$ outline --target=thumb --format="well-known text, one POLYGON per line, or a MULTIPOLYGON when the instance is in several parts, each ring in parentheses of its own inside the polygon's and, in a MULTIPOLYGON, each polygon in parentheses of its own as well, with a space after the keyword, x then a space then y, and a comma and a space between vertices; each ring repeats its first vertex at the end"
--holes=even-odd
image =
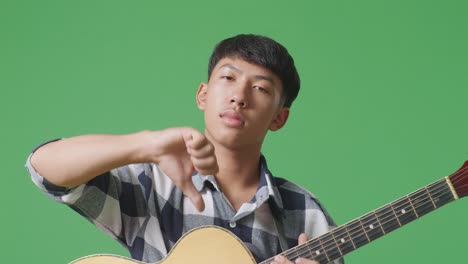
POLYGON ((184 194, 185 195, 190 199, 192 203, 199 212, 200 212, 204 211, 205 205, 203 199, 201 195, 190 180, 190 182, 186 182, 182 187, 181 189, 184 194))

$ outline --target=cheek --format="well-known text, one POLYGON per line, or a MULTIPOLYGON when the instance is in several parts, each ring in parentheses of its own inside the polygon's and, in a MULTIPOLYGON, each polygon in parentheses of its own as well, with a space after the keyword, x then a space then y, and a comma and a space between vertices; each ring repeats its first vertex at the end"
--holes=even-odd
POLYGON ((223 94, 223 90, 222 87, 218 87, 216 86, 212 88, 210 92, 210 96, 212 100, 219 100, 220 96, 221 98, 223 94))
POLYGON ((217 117, 222 109, 222 102, 216 93, 209 93, 207 96, 206 104, 205 105, 204 114, 206 119, 212 119, 217 117))

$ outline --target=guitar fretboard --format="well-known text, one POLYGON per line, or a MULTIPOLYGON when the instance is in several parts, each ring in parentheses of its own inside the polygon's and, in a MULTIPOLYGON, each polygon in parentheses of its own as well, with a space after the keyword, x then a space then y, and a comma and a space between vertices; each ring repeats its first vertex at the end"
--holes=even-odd
MULTIPOLYGON (((386 205, 348 223, 336 228, 321 236, 284 252, 282 254, 291 260, 301 257, 318 261, 320 263, 326 263, 339 258, 352 251, 416 219, 456 199, 455 198, 450 185, 448 179, 444 178, 386 205)), ((273 259, 268 259, 259 264, 271 263, 273 259)))

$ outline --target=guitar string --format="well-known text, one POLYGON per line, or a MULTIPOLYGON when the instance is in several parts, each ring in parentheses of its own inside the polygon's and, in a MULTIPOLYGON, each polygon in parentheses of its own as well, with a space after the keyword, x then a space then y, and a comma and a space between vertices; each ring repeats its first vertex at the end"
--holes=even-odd
MULTIPOLYGON (((283 251, 283 255, 290 255, 295 251, 303 251, 303 249, 306 249, 306 252, 315 252, 321 248, 323 248, 323 244, 329 242, 333 239, 333 235, 331 232, 332 238, 324 242, 318 240, 320 245, 310 250, 309 246, 313 241, 315 244, 316 239, 310 240, 304 244, 290 249, 284 252, 283 251)), ((467 167, 465 167, 456 172, 449 176, 449 177, 453 184, 457 183, 465 177, 466 177, 466 172, 468 171, 467 167)), ((408 199, 409 196, 413 195, 418 192, 419 192, 425 189, 423 187, 389 204, 390 205, 398 203, 404 199, 408 199)), ((362 226, 362 220, 361 222, 361 226, 357 226, 357 227, 353 229, 348 229, 349 238, 357 233, 363 233, 359 231, 353 233, 349 233, 349 231, 354 230, 360 229, 365 232, 362 226)), ((398 208, 406 209, 405 205, 411 210, 411 203, 402 203, 398 208)), ((435 185, 440 184, 445 181, 445 178, 437 181, 425 187, 430 187, 435 185)), ((443 185, 436 188, 440 189, 445 189, 447 192, 447 185, 443 185)), ((261 263, 270 263, 275 258, 271 258, 261 263)), ((357 220, 361 220, 363 217, 357 219, 350 222, 351 223, 357 220)), ((414 209, 422 207, 422 205, 420 205, 414 209)), ((296 255, 296 257, 300 256, 304 253, 296 255)), ((444 195, 451 194, 453 193, 449 192, 444 195)), ((309 253, 310 256, 313 256, 313 253, 309 253)), ((442 195, 437 198, 443 197, 444 193, 443 195, 442 195)), ((369 212, 366 216, 370 214, 369 212)), ((417 219, 417 217, 414 219, 413 220, 417 219)), ((343 227, 346 228, 346 225, 343 227)))
MULTIPOLYGON (((294 259, 300 256, 304 256, 305 257, 309 256, 313 257, 315 252, 318 250, 320 252, 322 251, 329 252, 334 249, 338 250, 337 254, 342 252, 337 249, 339 248, 334 235, 332 231, 329 235, 329 239, 325 241, 318 239, 319 244, 312 248, 310 248, 310 242, 297 247, 292 250, 288 253, 286 252, 288 259, 294 259)), ((361 229, 363 232, 360 231, 352 233, 352 232, 348 235, 342 237, 351 237, 357 233, 363 234, 362 236, 366 242, 365 244, 371 241, 364 237, 364 232, 368 235, 368 232, 364 231, 365 227, 357 225, 359 226, 351 230, 361 229)), ((380 229, 381 235, 379 237, 385 234, 382 227, 391 221, 387 221, 382 224, 375 222, 375 228, 380 229)), ((402 226, 396 223, 396 217, 391 220, 394 221, 393 226, 397 225, 398 226, 402 226)), ((420 204, 417 208, 421 207, 426 204, 433 202, 429 201, 426 203, 420 204)), ((348 247, 352 247, 354 249, 356 245, 350 245, 348 241, 348 247)), ((416 214, 413 220, 417 219, 416 214)), ((344 225, 341 229, 347 228, 344 225)), ((366 223, 372 222, 371 220, 366 223)), ((368 214, 367 215, 371 214, 372 212, 368 214)), ((337 230, 333 231, 336 232, 337 230)), ((377 218, 374 219, 377 220, 377 218)), ((317 254, 314 255, 317 256, 317 254)))
MULTIPOLYGON (((442 199, 447 199, 447 197, 443 197, 449 195, 450 193, 449 199, 453 199, 452 194, 450 190, 447 185, 441 185, 445 180, 445 178, 440 180, 439 180, 425 187, 427 188, 434 187, 432 186, 438 185, 439 185, 439 186, 433 189, 432 192, 432 197, 439 195, 437 198, 442 199), (445 191, 444 190, 447 192, 440 195, 440 191, 445 191), (434 192, 435 190, 439 191, 435 194, 434 192)), ((432 203, 432 199, 426 194, 425 189, 424 187, 419 189, 413 193, 421 192, 421 194, 429 198, 430 202, 426 197, 426 201, 422 201, 420 200, 415 202, 416 206, 416 208, 420 208, 427 205, 432 203)), ((376 209, 370 213, 366 214, 366 216, 370 216, 373 212, 376 217, 375 216, 375 220, 382 222, 380 223, 376 223, 376 225, 381 227, 382 233, 383 234, 385 233, 382 227, 383 226, 391 221, 383 221, 387 218, 389 217, 382 218, 385 214, 380 215, 378 218, 375 212, 380 209, 376 209)), ((451 177, 453 178, 453 182, 459 182, 457 181, 465 176, 462 175, 466 172, 464 170, 460 170, 459 172, 454 173, 451 177)), ((336 240, 333 232, 330 233, 332 239, 323 242, 319 241, 318 250, 321 246, 324 249, 323 245, 332 241, 336 244, 336 240)), ((352 233, 349 233, 349 230, 352 230, 361 229, 365 232, 361 224, 361 228, 358 227, 353 229, 349 229, 348 232, 348 237, 350 237, 355 234, 356 234, 356 232, 352 233)), ((408 197, 412 195, 412 194, 410 194, 396 201, 389 204, 387 204, 392 206, 403 199, 408 197)), ((396 218, 394 217, 390 220, 394 222, 392 226, 392 227, 396 225, 401 226, 400 223, 396 224, 396 218)), ((408 203, 403 203, 399 207, 395 207, 400 209, 408 205, 408 203)), ((392 211, 388 210, 390 216, 395 215, 392 210, 392 211)), ((340 231, 345 229, 347 225, 344 226, 338 228, 342 228, 339 230, 340 231)), ((417 198, 415 199, 422 198, 420 194, 419 197, 414 197, 413 199, 417 198)), ((360 220, 365 217, 361 217, 356 220, 360 220)), ((370 219, 367 223, 372 222, 372 219, 370 219)), ((302 249, 298 247, 296 251, 302 249)), ((381 208, 389 208, 385 206, 381 208)), ((338 229, 334 231, 334 232, 338 231, 338 229)), ((389 231, 393 231, 395 229, 393 229, 389 231)), ((306 250, 310 251, 310 248, 306 250)), ((433 207, 433 204, 430 206, 433 207)), ((354 249, 355 245, 353 245, 354 249)), ((313 249, 317 249, 317 247, 313 249)), ((351 222, 352 223, 355 221, 351 222)), ((361 233, 363 232, 358 232, 361 233)), ((304 245, 307 246, 309 245, 304 245)))
MULTIPOLYGON (((453 177, 454 179, 453 180, 451 179, 453 184, 455 185, 455 184, 459 183, 464 180, 464 176, 460 175, 455 175, 457 172, 448 177, 450 178, 452 177, 452 175, 455 177, 453 177)), ((468 160, 467 162, 467 166, 461 169, 460 171, 462 171, 468 169, 468 160)), ((461 185, 463 187, 468 186, 468 181, 467 184, 461 185)))
POLYGON ((458 173, 468 169, 468 160, 462 167, 462 168, 458 171, 449 176, 449 178, 452 178, 453 175, 454 180, 451 179, 453 183, 454 182, 458 183, 460 181, 458 180, 463 180, 464 176, 462 175, 455 175, 458 173), (466 163, 466 167, 465 165, 466 163))
MULTIPOLYGON (((411 206, 411 202, 403 203, 397 207, 398 209, 394 211, 398 211, 402 208, 405 209, 409 208, 409 211, 415 211, 415 217, 413 220, 417 219, 417 215, 416 208, 421 208, 434 202, 432 198, 425 192, 425 188, 423 187, 410 194, 403 197, 382 207, 383 208, 387 207, 402 201, 404 199, 408 199, 408 197, 418 192, 422 192, 413 198, 413 200, 419 199, 423 196, 426 196, 425 200, 421 200, 414 202, 413 206, 411 206), (414 210, 410 207, 415 207, 414 210)), ((289 258, 295 258, 303 254, 296 254, 296 256, 291 255, 296 251, 316 252, 318 250, 323 249, 326 251, 340 247, 336 243, 335 237, 331 231, 330 236, 332 238, 325 241, 318 240, 320 244, 310 250, 309 246, 312 241, 307 242, 299 246, 283 252, 283 255, 290 254, 289 258), (332 242, 335 243, 331 246, 324 247, 324 244, 332 242)), ((388 214, 386 213, 382 214, 379 219, 375 213, 378 209, 377 209, 349 223, 352 223, 374 213, 375 217, 374 221, 377 220, 376 227, 381 227, 382 234, 386 234, 383 230, 382 226, 394 220, 394 223, 392 227, 396 225, 401 226, 399 221, 397 225, 396 220, 399 217, 393 217, 391 216, 396 214, 390 209, 388 214), (391 217, 393 218, 389 221, 384 221, 391 217)), ((433 198, 437 196, 438 199, 443 199, 444 195, 452 194, 447 185, 440 185, 446 180, 443 178, 425 187, 428 188, 438 185, 437 187, 432 190, 432 196, 433 198), (447 192, 439 195, 443 191, 447 192)), ((453 183, 457 183, 467 175, 467 167, 456 172, 450 176, 453 183)), ((356 232, 348 232, 360 229, 367 233, 364 229, 364 225, 361 220, 361 226, 348 230, 347 234, 343 237, 351 237, 356 234, 360 233, 364 233, 360 231, 356 232)), ((365 222, 366 224, 373 223, 372 218, 370 221, 365 222)), ((346 225, 338 228, 345 229, 346 225)), ((313 256, 313 253, 308 253, 312 256, 313 256)), ((449 198, 453 198, 451 195, 449 198)), ((433 207, 433 204, 430 206, 433 207)))
MULTIPOLYGON (((328 246, 324 247, 323 245, 328 243, 335 239, 333 239, 333 235, 330 232, 330 237, 332 238, 326 241, 322 241, 318 240, 319 242, 320 243, 313 248, 309 247, 311 243, 305 244, 301 244, 303 245, 294 248, 287 251, 283 252, 283 256, 284 255, 290 259, 293 259, 299 257, 297 256, 302 256, 307 258, 307 256, 311 256, 315 255, 311 252, 316 252, 317 250, 321 251, 323 250, 325 251, 333 249, 339 247, 337 246, 332 244, 332 247, 328 246), (304 253, 309 253, 307 254, 304 253)), ((358 226, 357 229, 363 229, 358 226)), ((321 254, 322 255, 327 257, 327 255, 321 254)), ((437 182, 435 183, 440 183, 440 180, 437 182)), ((352 230, 356 230, 356 228, 354 229, 350 229, 352 230)), ((315 244, 316 240, 314 240, 315 244)), ((267 263, 267 261, 264 262, 267 263)), ((271 261, 273 260, 272 258, 271 261)))
MULTIPOLYGON (((340 238, 345 238, 347 237, 354 241, 350 238, 357 234, 362 234, 362 238, 365 240, 366 244, 374 239, 369 241, 364 235, 364 231, 367 235, 371 231, 365 231, 366 227, 364 227, 366 224, 371 223, 375 224, 375 227, 381 235, 379 237, 385 234, 383 227, 392 221, 391 227, 398 226, 402 226, 397 222, 396 217, 392 216, 390 221, 385 221, 388 217, 384 218, 380 217, 380 220, 376 215, 365 224, 358 225, 356 228, 348 229, 348 232, 345 231, 347 226, 342 226, 328 234, 329 239, 324 241, 319 239, 319 244, 312 248, 310 248, 311 243, 305 244, 301 247, 296 248, 290 252, 288 258, 293 259, 303 255, 308 256, 306 255, 315 256, 312 252, 321 251, 329 252, 334 249, 338 250, 337 253, 342 251, 337 248, 344 249, 347 247, 339 247, 337 240, 340 241, 340 238), (338 231, 344 231, 342 236, 334 234, 338 231), (358 229, 358 232, 352 232, 358 229)), ((417 204, 417 208, 419 208, 431 204, 431 207, 433 207, 432 202, 427 197, 425 202, 417 204)), ((354 244, 349 244, 349 240, 347 246, 348 247, 356 248, 354 244)), ((366 216, 370 215, 376 211, 374 211, 366 215, 366 216)), ((415 214, 413 220, 418 218, 415 214)), ((410 211, 411 210, 408 205, 407 207, 410 211)), ((390 215, 394 215, 392 212, 390 215)), ((395 228, 391 230, 390 231, 394 230, 395 228)), ((446 195, 446 193, 442 195, 446 195)), ((388 225, 385 227, 389 227, 388 225)))
MULTIPOLYGON (((389 221, 384 221, 380 220, 380 224, 375 217, 374 223, 375 227, 370 226, 360 226, 358 222, 353 222, 357 224, 355 230, 356 232, 350 231, 351 235, 347 235, 346 230, 349 232, 348 226, 337 229, 328 235, 328 241, 320 241, 322 245, 318 246, 318 249, 323 248, 327 253, 333 253, 334 249, 336 254, 344 255, 344 254, 364 245, 386 234, 409 222, 418 218, 415 214, 405 215, 407 216, 400 216, 397 221, 397 217, 393 218, 389 221), (371 227, 376 229, 372 232, 371 227), (334 241, 330 241, 332 237, 334 241), (340 239, 346 239, 342 241, 342 243, 340 239)), ((302 255, 307 249, 312 257, 314 251, 317 247, 309 250, 308 248, 298 249, 296 254, 302 255)), ((310 248, 311 244, 305 246, 310 248)))
MULTIPOLYGON (((451 194, 451 192, 447 185, 440 185, 442 183, 445 181, 445 177, 444 179, 439 180, 425 187, 429 188, 438 184, 439 184, 439 186, 435 188, 435 189, 431 191, 433 192, 438 189, 438 190, 440 194, 440 189, 444 189, 447 193, 442 194, 438 197, 439 199, 443 197, 444 195, 451 194)), ((408 197, 409 196, 415 193, 420 192, 424 193, 425 196, 429 197, 430 201, 424 201, 424 203, 420 203, 423 201, 417 201, 416 203, 420 202, 419 203, 417 207, 416 205, 416 208, 420 208, 423 206, 427 206, 427 204, 431 204, 432 203, 432 199, 424 192, 425 188, 423 187, 412 193, 396 201, 389 204, 387 205, 391 205, 397 203, 398 201, 408 197)), ((327 250, 323 245, 332 241, 336 243, 336 241, 334 238, 333 232, 330 233, 332 239, 323 242, 319 240, 319 244, 316 248, 312 249, 315 251, 316 249, 320 250, 320 248, 327 250)), ((459 178, 463 178, 464 170, 460 170, 451 176, 454 180, 453 182, 458 182, 459 178)), ((407 204, 402 204, 398 207, 400 208, 409 205, 409 203, 405 203, 407 204)), ((383 223, 383 225, 380 223, 376 224, 382 226, 384 225, 391 221, 387 221, 383 223)), ((358 227, 350 230, 362 229, 365 232, 362 226, 361 227, 361 228, 358 227)), ((367 216, 373 213, 375 214, 376 209, 372 212, 365 215, 367 216)), ((298 247, 293 249, 297 251, 302 249, 299 247, 298 247)), ((355 234, 356 234, 356 232, 347 236, 350 237, 355 234)), ((308 246, 308 245, 304 244, 304 248, 303 246, 302 248, 303 249, 308 246)), ((360 220, 365 217, 361 217, 356 220, 360 220)), ((311 251, 311 249, 307 248, 307 251, 311 251)), ((433 193, 432 197, 433 196, 438 195, 433 193)), ((382 228, 382 234, 385 233, 382 228)), ((422 197, 421 196, 420 194, 417 198, 418 198, 422 197)), ((396 220, 396 218, 393 218, 392 221, 396 220)), ((366 222, 368 223, 372 222, 372 218, 371 221, 366 222)), ((453 198, 450 195, 449 199, 453 198)), ((393 213, 389 211, 391 216, 392 214, 393 213)), ((345 229, 346 226, 341 227, 345 229)), ((399 222, 397 226, 400 226, 399 222)), ((394 221, 394 226, 396 223, 394 221)), ((310 244, 311 241, 309 241, 309 245, 310 244)), ((376 220, 379 218, 375 218, 376 220)), ((433 205, 430 206, 433 207, 433 205)), ((386 206, 382 207, 385 208, 385 207, 386 206)), ((414 199, 417 197, 413 198, 414 199)), ((363 232, 358 232, 361 233, 363 232)), ((293 253, 295 252, 290 252, 293 253)))

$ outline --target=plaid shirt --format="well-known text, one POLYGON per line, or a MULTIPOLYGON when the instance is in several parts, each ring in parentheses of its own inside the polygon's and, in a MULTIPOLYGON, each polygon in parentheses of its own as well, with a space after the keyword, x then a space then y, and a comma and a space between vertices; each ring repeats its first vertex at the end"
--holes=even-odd
MULTIPOLYGON (((305 233, 311 238, 319 236, 334 227, 334 223, 317 199, 308 191, 286 180, 272 176, 262 155, 260 165, 260 183, 255 196, 249 203, 244 203, 237 212, 231 206, 213 176, 193 175, 192 180, 196 188, 202 195, 206 209, 201 213, 196 210, 188 198, 175 186, 167 175, 155 164, 133 164, 114 169, 97 177, 85 184, 72 188, 64 188, 53 185, 44 178, 32 167, 29 156, 26 164, 33 181, 43 192, 53 199, 69 206, 126 247, 134 259, 150 262, 158 261, 167 255, 178 239, 191 229, 204 225, 215 225, 228 229, 242 240, 258 262, 283 252, 278 236, 282 235, 289 248, 297 245, 299 233, 305 233), (282 228, 277 229, 278 221, 274 220, 272 211, 281 216, 282 228)), ((343 263, 342 259, 334 263, 343 263)))

